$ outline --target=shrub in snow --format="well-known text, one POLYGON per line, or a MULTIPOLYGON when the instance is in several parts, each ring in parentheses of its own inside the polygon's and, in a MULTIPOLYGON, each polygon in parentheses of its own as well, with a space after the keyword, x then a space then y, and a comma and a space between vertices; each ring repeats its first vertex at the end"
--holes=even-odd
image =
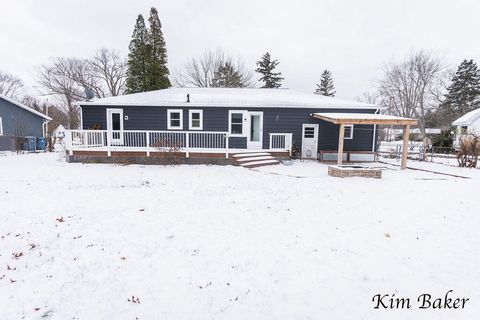
POLYGON ((152 147, 158 148, 165 160, 167 164, 173 165, 177 165, 182 163, 183 156, 181 152, 180 152, 182 145, 180 141, 173 140, 167 139, 158 139, 151 144, 151 148, 152 147))
POLYGON ((459 149, 456 156, 458 163, 460 167, 466 167, 475 168, 477 165, 478 157, 480 153, 480 135, 474 133, 470 133, 461 139, 459 145, 459 149))

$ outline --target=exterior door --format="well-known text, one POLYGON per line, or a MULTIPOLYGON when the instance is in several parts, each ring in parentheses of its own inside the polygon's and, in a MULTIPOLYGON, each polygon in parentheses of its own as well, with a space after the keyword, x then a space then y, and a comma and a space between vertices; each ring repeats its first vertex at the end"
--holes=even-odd
POLYGON ((247 121, 248 125, 247 140, 247 149, 262 149, 263 133, 263 112, 247 112, 247 121))
POLYGON ((317 159, 318 147, 318 132, 319 128, 318 124, 303 124, 302 137, 302 158, 307 159, 317 159))
POLYGON ((112 145, 123 145, 123 109, 107 109, 107 127, 109 138, 110 136, 110 141, 112 145))

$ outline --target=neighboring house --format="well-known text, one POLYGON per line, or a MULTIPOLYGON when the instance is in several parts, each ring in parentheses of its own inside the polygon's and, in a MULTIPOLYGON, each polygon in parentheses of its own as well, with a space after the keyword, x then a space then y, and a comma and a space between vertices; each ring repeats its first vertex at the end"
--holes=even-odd
POLYGON ((16 139, 28 136, 44 137, 45 129, 45 124, 52 119, 49 117, 37 111, 0 94, 0 151, 12 150, 16 150, 16 139))
MULTIPOLYGON (((66 145, 69 155, 82 157, 89 156, 102 157, 119 156, 152 157, 173 146, 187 158, 229 158, 232 154, 242 152, 252 153, 265 152, 288 157, 292 152, 303 158, 335 161, 336 151, 339 146, 339 127, 344 128, 343 143, 345 161, 349 159, 350 154, 365 155, 364 160, 373 159, 376 143, 376 125, 371 123, 379 117, 379 106, 283 89, 173 88, 101 99, 85 102, 77 102, 81 109, 81 130, 67 130, 66 145), (325 113, 340 116, 347 114, 355 114, 355 125, 340 125, 328 121, 343 121, 325 118, 325 113), (366 120, 360 121, 362 114, 368 115, 366 120)), ((382 121, 394 121, 391 115, 382 121)))
POLYGON ((59 139, 63 139, 65 136, 65 132, 66 130, 64 126, 63 125, 59 125, 53 132, 52 134, 54 138, 59 139))
POLYGON ((454 145, 458 146, 460 140, 465 134, 469 133, 473 133, 480 134, 480 108, 467 113, 453 122, 452 125, 456 127, 454 145))

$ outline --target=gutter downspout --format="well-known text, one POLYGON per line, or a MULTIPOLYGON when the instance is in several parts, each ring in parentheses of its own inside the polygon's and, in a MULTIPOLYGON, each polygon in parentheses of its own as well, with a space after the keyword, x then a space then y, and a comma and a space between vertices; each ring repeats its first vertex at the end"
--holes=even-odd
MULTIPOLYGON (((373 136, 372 141, 372 152, 375 152, 375 146, 376 138, 375 140, 376 136, 377 126, 378 125, 374 124, 373 136)), ((381 109, 376 109, 375 113, 373 114, 378 114, 380 110, 381 109)))

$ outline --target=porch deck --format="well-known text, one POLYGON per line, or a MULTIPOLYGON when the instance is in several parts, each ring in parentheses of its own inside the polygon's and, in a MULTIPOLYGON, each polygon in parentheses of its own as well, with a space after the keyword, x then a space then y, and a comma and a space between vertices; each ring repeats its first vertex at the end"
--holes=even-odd
POLYGON ((66 147, 69 156, 114 157, 163 157, 174 156, 184 158, 192 158, 231 159, 233 155, 248 152, 267 152, 279 157, 291 157, 292 149, 292 133, 269 133, 269 148, 258 149, 231 147, 229 132, 183 131, 151 131, 129 130, 116 131, 100 130, 68 130, 65 137, 66 147))

